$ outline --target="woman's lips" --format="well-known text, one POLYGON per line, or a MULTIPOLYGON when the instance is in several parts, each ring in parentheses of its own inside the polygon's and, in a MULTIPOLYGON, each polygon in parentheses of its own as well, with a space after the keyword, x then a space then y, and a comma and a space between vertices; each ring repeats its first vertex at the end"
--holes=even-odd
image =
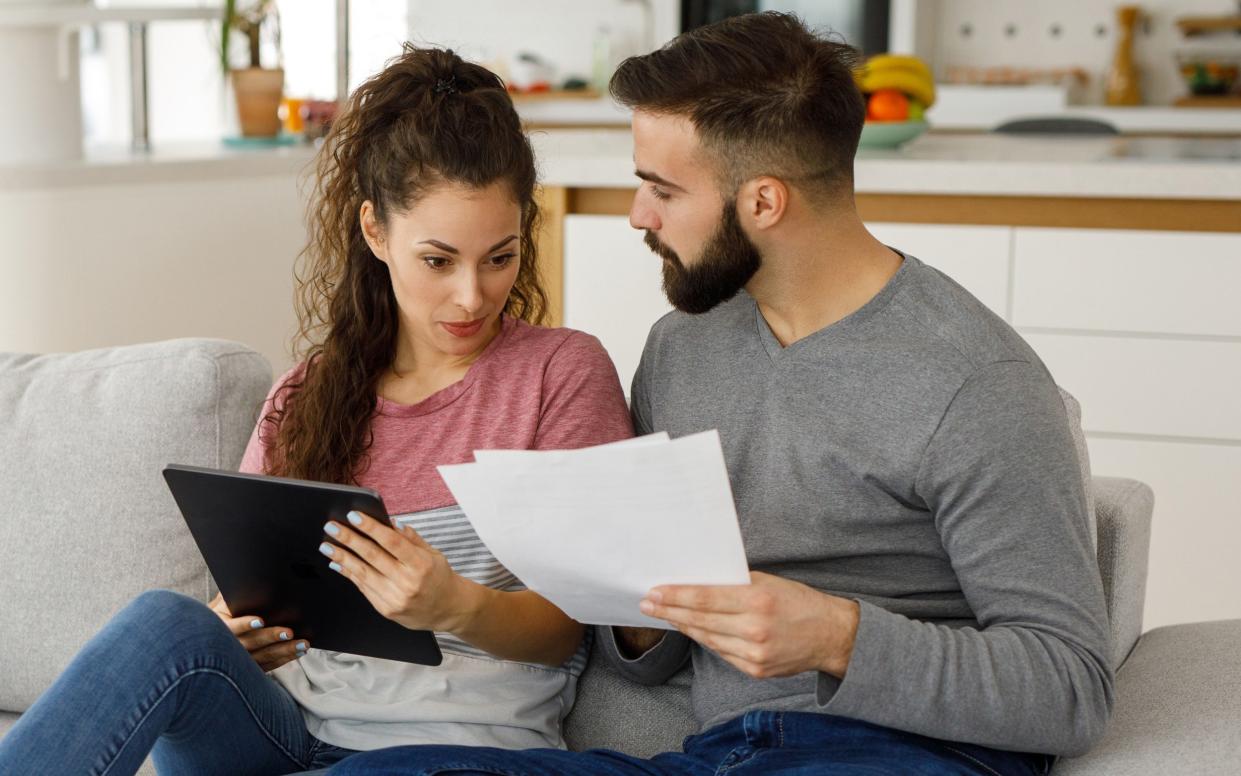
POLYGON ((457 323, 441 322, 441 325, 451 334, 457 337, 464 338, 470 337, 478 333, 486 321, 486 318, 481 318, 474 321, 457 323))

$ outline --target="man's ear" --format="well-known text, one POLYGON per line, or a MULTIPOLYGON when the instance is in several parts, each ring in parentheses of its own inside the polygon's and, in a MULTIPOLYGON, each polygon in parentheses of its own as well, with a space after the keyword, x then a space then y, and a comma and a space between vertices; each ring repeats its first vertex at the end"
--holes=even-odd
POLYGON ((386 242, 383 228, 376 217, 374 206, 370 200, 365 200, 360 209, 359 218, 362 231, 368 246, 378 259, 386 263, 388 259, 386 242))
POLYGON ((737 195, 738 211, 743 220, 748 220, 753 228, 761 231, 772 228, 782 221, 787 211, 790 193, 786 184, 779 179, 771 176, 760 176, 743 184, 737 195))

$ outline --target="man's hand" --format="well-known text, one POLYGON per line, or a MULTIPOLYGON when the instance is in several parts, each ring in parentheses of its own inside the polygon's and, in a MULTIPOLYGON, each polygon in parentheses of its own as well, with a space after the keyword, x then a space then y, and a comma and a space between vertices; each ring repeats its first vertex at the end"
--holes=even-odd
POLYGON ((822 671, 842 679, 847 669, 858 625, 860 611, 857 602, 826 594, 802 584, 754 571, 749 586, 661 586, 653 589, 640 605, 646 615, 666 620, 690 638, 713 651, 748 675, 759 679, 789 676, 807 671, 822 671))

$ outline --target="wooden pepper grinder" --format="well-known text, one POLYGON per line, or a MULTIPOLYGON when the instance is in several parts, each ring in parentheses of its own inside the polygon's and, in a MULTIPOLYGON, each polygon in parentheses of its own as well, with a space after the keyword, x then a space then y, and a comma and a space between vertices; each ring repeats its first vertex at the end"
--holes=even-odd
POLYGON ((1117 9, 1118 42, 1112 64, 1107 76, 1105 101, 1107 105, 1126 106, 1142 104, 1138 69, 1134 66, 1133 55, 1135 28, 1140 11, 1138 6, 1122 6, 1117 9))

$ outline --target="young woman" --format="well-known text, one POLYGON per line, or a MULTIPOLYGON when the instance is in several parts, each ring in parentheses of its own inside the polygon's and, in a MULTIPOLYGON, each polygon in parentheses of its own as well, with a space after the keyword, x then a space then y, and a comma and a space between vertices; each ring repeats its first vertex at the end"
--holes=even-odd
POLYGON ((327 766, 354 752, 399 744, 452 743, 520 748, 561 745, 560 722, 571 707, 577 675, 584 664, 583 627, 516 580, 486 551, 436 472, 436 465, 468 461, 479 448, 574 448, 625 438, 633 433, 615 369, 596 339, 576 331, 537 327, 546 304, 535 267, 536 175, 532 152, 504 86, 495 75, 446 51, 410 48, 355 92, 320 152, 310 239, 299 280, 300 364, 276 382, 245 454, 241 470, 360 485, 381 491, 397 527, 359 514, 325 525, 325 565, 353 581, 380 613, 410 628, 438 631, 444 663, 432 668, 320 650, 283 626, 229 610, 219 597, 208 606, 170 591, 147 592, 114 617, 0 743, 0 773, 133 774, 150 751, 161 774, 280 774, 327 766))

